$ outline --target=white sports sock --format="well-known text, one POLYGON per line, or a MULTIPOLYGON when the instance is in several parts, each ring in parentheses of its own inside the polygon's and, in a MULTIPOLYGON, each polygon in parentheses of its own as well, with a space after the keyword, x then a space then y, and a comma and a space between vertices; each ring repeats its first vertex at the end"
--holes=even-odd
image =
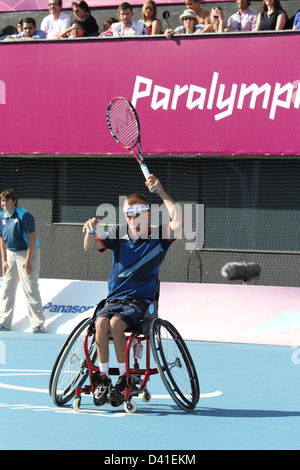
POLYGON ((126 374, 126 364, 125 362, 123 363, 119 363, 119 370, 120 376, 124 376, 122 375, 126 374))
POLYGON ((105 363, 99 363, 100 369, 100 373, 104 373, 108 378, 110 378, 109 373, 109 362, 105 363))

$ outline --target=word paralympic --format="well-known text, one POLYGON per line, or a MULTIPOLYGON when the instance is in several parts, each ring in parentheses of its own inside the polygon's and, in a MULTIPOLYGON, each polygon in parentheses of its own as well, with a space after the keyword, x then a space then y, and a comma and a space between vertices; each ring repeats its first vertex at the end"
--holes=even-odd
MULTIPOLYGON (((179 232, 176 233, 176 239, 186 239, 185 246, 186 250, 200 250, 204 245, 204 204, 189 203, 179 204, 175 203, 175 208, 178 215, 184 222, 179 232)), ((122 225, 126 223, 125 216, 123 211, 124 203, 126 196, 120 196, 118 207, 108 204, 102 204, 97 207, 96 216, 100 221, 96 230, 97 236, 103 235, 109 227, 116 225, 122 225)), ((151 204, 150 212, 151 216, 151 238, 162 236, 168 239, 168 231, 159 235, 158 227, 161 225, 167 225, 170 219, 168 211, 164 204, 151 204)), ((142 218, 141 214, 136 214, 136 223, 142 222, 142 218)), ((142 232, 141 238, 148 238, 148 229, 142 232)), ((107 237, 115 237, 115 231, 107 231, 107 237)))

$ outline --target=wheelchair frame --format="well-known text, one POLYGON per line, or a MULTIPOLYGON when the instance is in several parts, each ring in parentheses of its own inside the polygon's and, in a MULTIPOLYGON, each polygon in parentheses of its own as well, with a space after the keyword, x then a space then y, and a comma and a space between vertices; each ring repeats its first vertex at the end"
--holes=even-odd
MULTIPOLYGON (((126 412, 133 413, 137 410, 135 402, 131 399, 141 394, 142 401, 147 402, 151 401, 151 393, 147 390, 147 385, 152 375, 159 374, 171 397, 179 407, 185 411, 193 411, 200 398, 200 388, 197 373, 192 358, 184 341, 178 331, 170 322, 158 318, 157 311, 157 303, 155 300, 147 310, 139 330, 127 332, 126 359, 126 374, 127 384, 125 391, 124 407, 126 412), (141 368, 136 352, 138 345, 145 343, 145 367, 141 368), (155 369, 150 367, 151 356, 151 351, 156 365, 155 369), (136 378, 139 378, 139 387, 133 386, 136 378), (131 368, 131 352, 133 363, 131 368)), ((73 407, 75 411, 79 411, 82 395, 94 394, 96 378, 100 368, 94 364, 97 357, 95 345, 95 315, 98 309, 103 304, 103 300, 97 307, 92 318, 81 321, 73 330, 63 345, 54 364, 49 383, 49 393, 54 403, 58 406, 63 406, 75 396, 73 407), (86 378, 89 378, 90 384, 85 384, 86 378), (82 341, 82 332, 87 330, 82 341)), ((119 375, 119 368, 110 368, 109 375, 119 375)), ((105 401, 113 406, 120 406, 121 403, 113 403, 105 401)), ((114 341, 110 338, 110 342, 114 341)))

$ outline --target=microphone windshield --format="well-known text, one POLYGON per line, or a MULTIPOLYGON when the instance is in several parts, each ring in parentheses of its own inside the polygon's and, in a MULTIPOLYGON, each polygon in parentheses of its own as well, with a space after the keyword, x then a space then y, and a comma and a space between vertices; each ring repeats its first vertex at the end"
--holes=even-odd
POLYGON ((234 280, 241 280, 246 281, 252 278, 256 278, 260 276, 261 270, 260 266, 253 262, 249 263, 243 262, 242 263, 236 262, 231 262, 224 265, 221 272, 223 277, 231 281, 234 280))

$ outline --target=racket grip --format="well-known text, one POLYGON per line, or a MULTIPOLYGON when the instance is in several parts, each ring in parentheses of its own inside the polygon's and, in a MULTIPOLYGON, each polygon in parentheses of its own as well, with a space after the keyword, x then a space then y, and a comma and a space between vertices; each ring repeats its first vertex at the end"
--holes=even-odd
MULTIPOLYGON (((140 167, 143 173, 146 180, 147 180, 150 175, 150 173, 145 163, 144 162, 140 164, 140 167)), ((151 193, 156 193, 157 191, 156 187, 155 189, 154 187, 151 191, 151 193)))

